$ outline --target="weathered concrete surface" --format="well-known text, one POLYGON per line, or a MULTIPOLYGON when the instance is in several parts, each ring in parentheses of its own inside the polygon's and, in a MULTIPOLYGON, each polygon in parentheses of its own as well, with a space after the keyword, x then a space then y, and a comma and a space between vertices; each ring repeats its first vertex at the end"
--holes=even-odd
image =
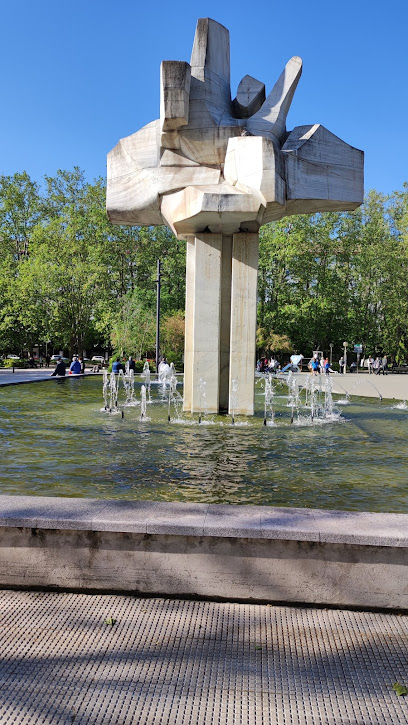
POLYGON ((247 506, 114 501, 2 496, 0 500, 0 586, 108 591, 260 601, 309 603, 346 607, 408 609, 408 515, 376 514, 247 506))
POLYGON ((309 608, 144 598, 117 595, 0 591, 0 722, 16 724, 41 723, 45 725, 218 725, 389 725, 408 722, 408 698, 398 697, 392 688, 394 681, 406 683, 406 655, 408 647, 408 617, 389 613, 334 611, 309 608), (105 623, 106 619, 116 620, 112 626, 105 623))

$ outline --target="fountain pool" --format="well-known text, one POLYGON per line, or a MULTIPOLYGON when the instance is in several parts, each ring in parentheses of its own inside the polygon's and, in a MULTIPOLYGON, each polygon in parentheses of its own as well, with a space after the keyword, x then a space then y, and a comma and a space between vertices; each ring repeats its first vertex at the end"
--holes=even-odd
POLYGON ((0 392, 0 443, 1 449, 0 494, 24 494, 73 497, 230 503, 408 513, 407 471, 408 467, 408 412, 406 407, 387 401, 353 398, 328 420, 311 420, 304 410, 291 426, 295 394, 283 385, 274 385, 273 395, 268 391, 268 406, 273 396, 273 416, 264 426, 265 394, 262 381, 256 385, 256 412, 253 418, 236 418, 233 426, 230 418, 204 415, 200 425, 196 414, 175 420, 172 405, 168 422, 168 394, 158 385, 152 386, 145 417, 141 416, 141 389, 146 379, 136 378, 134 385, 136 403, 125 408, 123 415, 105 412, 100 377, 89 377, 2 388, 0 392))

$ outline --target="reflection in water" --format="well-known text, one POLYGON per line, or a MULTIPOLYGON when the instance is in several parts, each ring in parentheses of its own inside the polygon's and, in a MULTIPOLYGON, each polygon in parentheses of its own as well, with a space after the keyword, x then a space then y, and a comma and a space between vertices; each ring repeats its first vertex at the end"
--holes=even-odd
POLYGON ((253 419, 236 418, 233 426, 230 417, 211 416, 213 425, 198 425, 198 416, 185 415, 185 419, 168 424, 166 402, 158 405, 162 392, 156 385, 152 389, 152 405, 147 401, 147 419, 140 420, 141 378, 135 382, 136 406, 127 408, 124 420, 103 411, 100 378, 78 378, 2 388, 0 392, 0 442, 1 448, 0 493, 191 501, 222 503, 239 503, 360 510, 408 512, 408 493, 406 485, 408 417, 406 407, 383 406, 376 400, 351 399, 341 416, 333 414, 333 422, 311 424, 310 414, 303 407, 299 419, 308 425, 290 425, 294 406, 304 405, 305 393, 289 407, 287 395, 274 395, 274 427, 263 425, 265 413, 264 396, 256 395, 258 409, 253 419))

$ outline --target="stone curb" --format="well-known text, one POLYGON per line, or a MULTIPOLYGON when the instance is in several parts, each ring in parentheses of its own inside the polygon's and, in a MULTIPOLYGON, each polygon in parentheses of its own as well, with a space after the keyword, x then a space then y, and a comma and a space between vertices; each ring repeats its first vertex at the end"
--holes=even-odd
POLYGON ((304 541, 386 547, 408 547, 408 514, 336 511, 316 509, 282 508, 217 504, 89 499, 0 495, 0 527, 75 530, 206 537, 304 541))

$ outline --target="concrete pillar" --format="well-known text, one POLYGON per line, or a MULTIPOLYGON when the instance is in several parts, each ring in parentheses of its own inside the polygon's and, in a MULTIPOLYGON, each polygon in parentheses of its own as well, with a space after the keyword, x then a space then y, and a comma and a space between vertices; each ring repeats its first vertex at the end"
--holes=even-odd
POLYGON ((257 286, 259 235, 254 233, 233 234, 231 292, 230 364, 230 378, 229 413, 253 415, 254 411, 254 379, 256 348, 256 322, 257 286), (233 387, 237 388, 235 394, 233 387))
POLYGON ((203 233, 196 236, 194 242, 194 253, 191 248, 191 238, 188 239, 186 307, 185 372, 185 385, 184 410, 195 412, 205 410, 210 413, 219 413, 220 369, 220 336, 221 302, 222 246, 222 235, 203 233), (205 402, 200 390, 200 380, 205 381, 205 402))
POLYGON ((183 393, 184 401, 183 407, 185 411, 192 411, 192 385, 193 363, 193 340, 194 318, 195 258, 195 240, 194 236, 188 236, 186 248, 186 293, 185 316, 185 336, 184 359, 184 389, 183 393))
POLYGON ((233 235, 202 233, 195 237, 187 236, 185 345, 184 366, 184 410, 190 412, 206 411, 210 413, 227 412, 238 414, 252 415, 254 411, 254 387, 257 281, 258 249, 258 234, 241 233, 233 235), (205 382, 205 404, 200 389, 200 379, 205 382), (237 385, 236 394, 232 388, 237 385))

